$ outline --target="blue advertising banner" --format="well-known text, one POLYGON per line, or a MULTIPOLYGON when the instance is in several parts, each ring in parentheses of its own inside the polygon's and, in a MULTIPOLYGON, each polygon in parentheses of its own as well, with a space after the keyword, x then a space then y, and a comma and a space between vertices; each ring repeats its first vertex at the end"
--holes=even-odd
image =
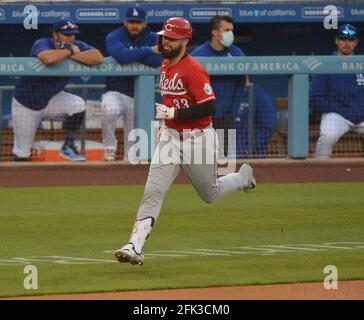
MULTIPOLYGON (((304 22, 322 22, 327 15, 324 9, 326 5, 335 5, 337 9, 339 23, 344 22, 357 22, 364 21, 364 3, 348 4, 337 4, 329 2, 325 4, 317 4, 313 3, 305 4, 199 4, 147 4, 143 6, 147 9, 148 21, 151 23, 162 23, 170 17, 177 16, 187 18, 193 23, 206 23, 213 15, 230 15, 238 23, 304 22)), ((62 17, 70 18, 81 24, 110 23, 117 23, 123 20, 128 5, 124 4, 111 4, 105 5, 83 4, 37 4, 31 3, 37 7, 38 17, 38 22, 41 24, 51 23, 56 19, 62 17)), ((24 12, 25 5, 0 5, 0 24, 22 24, 26 15, 24 12)))
MULTIPOLYGON (((341 74, 364 73, 364 55, 353 55, 351 56, 260 56, 251 57, 247 56, 239 57, 230 57, 228 60, 224 57, 196 57, 200 64, 212 75, 240 75, 244 74, 257 75, 328 74, 341 74)), ((47 67, 37 58, 0 58, 0 76, 13 76, 17 75, 28 76, 42 75, 43 76, 115 76, 119 75, 124 76, 152 76, 159 75, 160 71, 159 68, 152 68, 142 64, 134 64, 120 65, 111 57, 105 58, 104 63, 100 65, 91 67, 80 64, 68 59, 56 65, 47 67)))

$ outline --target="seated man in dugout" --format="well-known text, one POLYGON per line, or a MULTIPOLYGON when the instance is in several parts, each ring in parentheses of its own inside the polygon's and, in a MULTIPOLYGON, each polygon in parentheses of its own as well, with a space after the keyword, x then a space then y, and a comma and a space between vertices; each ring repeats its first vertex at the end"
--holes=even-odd
MULTIPOLYGON (((123 25, 112 31, 106 36, 106 50, 109 55, 115 59, 118 64, 123 65, 134 63, 140 63, 150 67, 159 67, 163 59, 158 48, 158 35, 149 29, 147 21, 147 13, 145 9, 139 6, 132 6, 127 9, 123 25)), ((125 76, 105 77, 105 90, 102 97, 101 110, 101 115, 102 137, 104 148, 104 161, 115 161, 118 144, 116 135, 117 121, 120 117, 123 119, 124 141, 123 160, 129 160, 128 154, 129 150, 133 143, 134 115, 134 81, 135 77, 131 76, 125 77, 125 76)))
MULTIPOLYGON (((327 74, 314 76, 312 80, 310 94, 310 107, 312 112, 319 112, 321 114, 320 130, 320 134, 315 151, 315 158, 320 159, 330 159, 333 148, 337 141, 344 135, 350 131, 352 131, 364 134, 364 78, 363 74, 327 74)), ((340 56, 346 56, 353 55, 358 43, 358 35, 357 28, 349 24, 341 25, 338 30, 335 42, 338 50, 332 54, 340 56)))
MULTIPOLYGON (((71 78, 66 76, 47 77, 43 76, 25 76, 20 78, 15 88, 12 104, 12 118, 14 134, 13 161, 27 161, 31 159, 33 141, 39 124, 42 119, 62 119, 66 135, 65 140, 60 152, 61 157, 71 161, 85 161, 85 156, 79 153, 75 145, 75 135, 84 120, 86 107, 84 100, 78 96, 64 91, 66 85, 70 82, 71 78)), ((38 58, 47 66, 53 66, 67 59, 73 60, 84 65, 91 66, 103 63, 103 56, 100 51, 86 43, 75 39, 79 33, 78 26, 68 19, 60 19, 53 24, 52 36, 36 40, 31 48, 29 56, 38 58)))

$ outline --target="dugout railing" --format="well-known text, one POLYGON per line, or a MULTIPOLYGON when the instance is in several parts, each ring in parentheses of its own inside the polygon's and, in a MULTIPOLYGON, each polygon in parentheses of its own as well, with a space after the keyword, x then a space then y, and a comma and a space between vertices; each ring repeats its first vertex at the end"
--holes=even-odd
MULTIPOLYGON (((287 79, 287 101, 286 106, 277 100, 277 128, 272 138, 279 147, 279 151, 275 153, 275 157, 287 157, 297 159, 306 158, 312 155, 312 145, 317 136, 317 123, 311 125, 309 107, 309 92, 310 76, 317 74, 356 74, 364 72, 364 55, 343 57, 331 56, 287 56, 255 57, 205 58, 198 58, 199 62, 204 66, 211 76, 244 76, 259 77, 263 76, 270 77, 271 84, 283 77, 287 79)), ((137 64, 125 65, 118 65, 113 58, 106 58, 104 64, 93 67, 88 67, 72 61, 65 61, 52 67, 39 66, 39 60, 35 58, 0 58, 0 77, 39 76, 101 77, 110 76, 134 76, 135 127, 142 129, 153 135, 152 121, 154 117, 154 108, 156 81, 157 83, 160 70, 137 64)), ((10 128, 4 128, 4 118, 10 115, 3 115, 3 110, 0 110, 1 119, 0 124, 0 145, 4 144, 4 130, 10 128)), ((80 96, 87 97, 87 91, 93 90, 93 86, 80 84, 70 88, 81 90, 80 96)), ((357 151, 348 155, 362 156, 362 137, 350 136, 350 138, 356 139, 357 151)), ((4 90, 11 90, 11 87, 2 86, 0 90, 0 98, 2 103, 4 90)), ((148 146, 149 158, 152 150, 151 142, 148 146)), ((254 127, 251 121, 249 125, 253 131, 254 127)), ((83 133, 87 135, 87 128, 84 128, 83 133)), ((103 85, 97 85, 97 89, 101 89, 103 85)), ((0 148, 0 160, 3 155, 0 148)), ((255 104, 250 98, 249 103, 255 104)), ((0 107, 4 109, 3 102, 0 107)), ((250 132, 249 139, 253 136, 250 132)), ((81 137, 81 142, 86 139, 81 137)))

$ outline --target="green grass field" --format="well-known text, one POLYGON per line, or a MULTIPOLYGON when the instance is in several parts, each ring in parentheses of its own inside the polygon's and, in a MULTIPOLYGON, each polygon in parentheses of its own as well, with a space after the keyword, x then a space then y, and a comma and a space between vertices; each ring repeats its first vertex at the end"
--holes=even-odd
POLYGON ((229 286, 235 285, 322 281, 324 277, 323 269, 327 265, 335 265, 338 269, 339 280, 350 279, 364 279, 364 183, 323 183, 319 184, 269 184, 259 185, 255 193, 236 193, 215 204, 207 205, 200 200, 190 185, 174 185, 167 194, 160 217, 146 245, 146 258, 143 267, 116 263, 111 252, 127 242, 134 220, 137 207, 143 191, 143 186, 35 188, 0 189, 0 296, 31 295, 38 294, 135 290, 190 287, 229 286), (38 270, 38 290, 25 290, 23 286, 25 264, 35 265, 38 270))

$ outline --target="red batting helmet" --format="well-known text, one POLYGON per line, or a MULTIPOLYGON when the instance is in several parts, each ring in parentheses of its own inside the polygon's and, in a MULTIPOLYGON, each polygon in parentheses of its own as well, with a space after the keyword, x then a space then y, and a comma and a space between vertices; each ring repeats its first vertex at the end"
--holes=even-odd
POLYGON ((174 17, 169 19, 164 23, 163 28, 162 30, 157 33, 157 34, 174 39, 191 39, 192 37, 192 27, 189 21, 183 18, 178 17, 174 17))

